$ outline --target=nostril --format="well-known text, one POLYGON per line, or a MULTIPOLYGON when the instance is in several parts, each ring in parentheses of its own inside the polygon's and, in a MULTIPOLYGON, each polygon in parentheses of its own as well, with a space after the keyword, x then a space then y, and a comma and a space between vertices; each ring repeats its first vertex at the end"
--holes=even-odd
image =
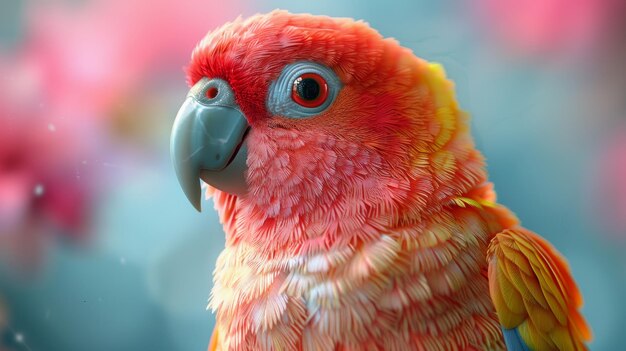
POLYGON ((218 89, 215 87, 210 87, 206 92, 206 96, 208 99, 212 99, 216 97, 218 93, 218 89))

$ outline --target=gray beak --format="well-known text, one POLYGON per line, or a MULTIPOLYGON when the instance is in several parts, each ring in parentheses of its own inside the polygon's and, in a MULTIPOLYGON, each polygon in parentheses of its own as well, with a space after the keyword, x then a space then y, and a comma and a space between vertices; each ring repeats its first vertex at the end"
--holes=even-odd
POLYGON ((232 90, 225 80, 204 78, 193 86, 175 118, 170 141, 170 152, 178 180, 187 198, 197 210, 201 211, 201 179, 220 190, 241 196, 246 194, 247 188, 245 177, 247 153, 245 138, 249 129, 248 122, 235 102, 232 90))

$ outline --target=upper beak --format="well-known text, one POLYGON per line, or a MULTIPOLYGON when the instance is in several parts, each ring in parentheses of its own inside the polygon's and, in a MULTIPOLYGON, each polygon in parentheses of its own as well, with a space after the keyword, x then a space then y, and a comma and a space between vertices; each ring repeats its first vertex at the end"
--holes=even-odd
POLYGON ((201 186, 200 179, 221 190, 237 195, 245 195, 247 188, 245 177, 247 153, 245 141, 249 125, 234 99, 234 95, 228 83, 224 80, 203 78, 193 86, 175 118, 170 141, 170 152, 178 180, 185 194, 194 207, 199 211, 201 210, 201 186))

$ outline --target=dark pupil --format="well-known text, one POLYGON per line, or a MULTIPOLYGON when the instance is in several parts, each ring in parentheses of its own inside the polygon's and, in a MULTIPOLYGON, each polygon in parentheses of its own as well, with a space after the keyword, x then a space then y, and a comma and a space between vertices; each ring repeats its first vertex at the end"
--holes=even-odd
POLYGON ((309 78, 305 78, 300 81, 297 86, 297 92, 300 97, 305 100, 315 100, 319 96, 320 92, 320 88, 319 84, 315 79, 309 78))

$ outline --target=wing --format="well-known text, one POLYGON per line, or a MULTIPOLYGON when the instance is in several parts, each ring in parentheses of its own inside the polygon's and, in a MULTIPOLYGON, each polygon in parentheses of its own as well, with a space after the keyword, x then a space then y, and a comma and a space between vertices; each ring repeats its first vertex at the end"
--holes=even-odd
POLYGON ((497 312, 509 350, 542 350, 587 350, 585 342, 591 340, 591 331, 578 309, 582 304, 582 298, 563 258, 546 240, 523 228, 518 227, 501 232, 493 238, 488 250, 490 294, 497 312))

